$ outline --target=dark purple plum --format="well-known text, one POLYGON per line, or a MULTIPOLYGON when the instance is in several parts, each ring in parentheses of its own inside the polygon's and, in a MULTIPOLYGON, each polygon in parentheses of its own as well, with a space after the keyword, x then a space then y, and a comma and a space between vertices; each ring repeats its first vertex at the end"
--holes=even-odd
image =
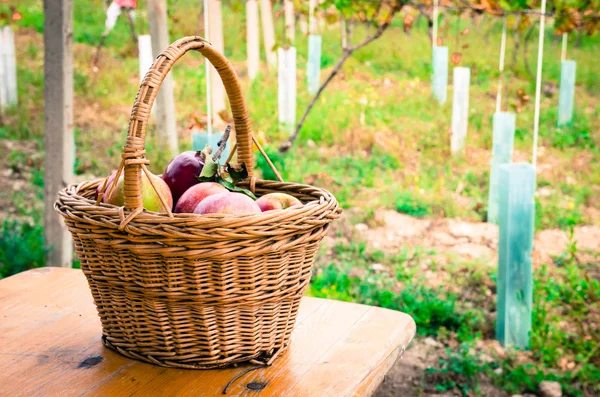
MULTIPOLYGON (((116 176, 116 172, 115 170, 108 178, 108 179, 104 192, 104 197, 110 190, 111 184, 112 184, 116 176)), ((104 184, 103 180, 98 186, 95 194, 94 199, 97 199, 104 184)))
POLYGON ((196 184, 199 183, 197 179, 204 166, 204 160, 201 156, 201 152, 190 151, 186 151, 173 158, 166 168, 161 178, 166 182, 170 189, 173 197, 173 203, 175 204, 187 189, 196 184))

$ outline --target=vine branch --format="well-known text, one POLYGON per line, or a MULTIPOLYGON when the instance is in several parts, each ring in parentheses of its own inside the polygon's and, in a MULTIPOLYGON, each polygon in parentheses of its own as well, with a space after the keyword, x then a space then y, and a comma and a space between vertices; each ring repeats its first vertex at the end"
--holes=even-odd
POLYGON ((381 23, 375 33, 369 36, 353 47, 350 40, 351 38, 351 25, 350 20, 346 20, 347 44, 343 51, 342 56, 338 61, 326 79, 321 85, 305 111, 294 132, 279 148, 279 153, 285 153, 290 149, 297 138, 301 129, 305 122, 309 113, 324 90, 339 72, 346 61, 355 51, 367 45, 381 36, 388 28, 391 24, 393 17, 402 7, 402 5, 394 5, 391 9, 385 21, 381 23))

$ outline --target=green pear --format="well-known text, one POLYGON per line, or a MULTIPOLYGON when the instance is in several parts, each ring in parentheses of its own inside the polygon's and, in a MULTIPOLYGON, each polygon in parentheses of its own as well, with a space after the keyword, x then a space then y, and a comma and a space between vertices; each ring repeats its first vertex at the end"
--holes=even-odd
MULTIPOLYGON (((142 193, 143 207, 149 211, 166 213, 167 211, 163 206, 157 193, 152 186, 145 173, 142 173, 142 193)), ((103 202, 119 206, 124 206, 124 175, 122 174, 119 179, 115 188, 111 193, 112 186, 107 186, 106 191, 108 192, 104 197, 103 202)), ((165 200, 167 205, 172 209, 173 201, 171 192, 165 181, 157 175, 151 175, 152 181, 156 187, 160 192, 165 200)))

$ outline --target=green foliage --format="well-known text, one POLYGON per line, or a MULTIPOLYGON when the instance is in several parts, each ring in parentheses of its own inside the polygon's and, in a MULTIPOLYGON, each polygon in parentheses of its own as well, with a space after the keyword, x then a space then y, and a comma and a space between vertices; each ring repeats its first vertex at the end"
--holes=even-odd
POLYGON ((473 353, 473 347, 467 343, 463 343, 455 350, 448 348, 446 350, 446 357, 440 358, 438 367, 431 367, 426 369, 428 376, 435 385, 436 391, 443 392, 456 389, 460 391, 463 397, 475 395, 479 395, 480 391, 479 378, 490 366, 481 362, 480 358, 473 353))
POLYGON ((389 309, 402 311, 412 316, 416 323, 419 334, 424 335, 436 335, 442 327, 448 330, 458 331, 464 323, 470 323, 466 318, 467 314, 457 313, 456 308, 457 296, 443 291, 408 282, 405 287, 398 293, 393 290, 394 280, 385 276, 377 275, 370 275, 363 279, 352 277, 337 267, 332 265, 324 269, 313 277, 309 291, 312 296, 348 301, 355 301, 361 303, 383 307, 389 309))
POLYGON ((537 229, 545 229, 553 227, 558 227, 565 230, 573 226, 584 224, 584 219, 582 213, 576 205, 575 201, 569 200, 565 202, 564 200, 550 201, 543 204, 539 198, 536 198, 536 203, 535 216, 536 220, 535 224, 537 229))
MULTIPOLYGON (((277 180, 277 178, 267 161, 260 153, 256 153, 255 160, 256 168, 260 170, 262 179, 271 180, 277 180)), ((282 173, 285 168, 284 163, 284 157, 276 150, 269 147, 263 148, 271 161, 275 167, 280 173, 285 181, 285 174, 282 173)))
POLYGON ((12 150, 9 154, 8 159, 8 163, 9 167, 14 171, 12 172, 20 172, 21 168, 22 168, 23 164, 25 164, 27 160, 27 154, 23 152, 16 150, 12 150))
POLYGON ((39 225, 32 225, 14 220, 5 219, 0 228, 0 278, 6 277, 30 269, 44 266, 46 252, 44 245, 43 227, 39 225))
POLYGON ((483 326, 481 318, 476 311, 459 309, 457 295, 440 288, 427 287, 415 277, 415 270, 408 267, 411 258, 405 253, 395 256, 389 256, 377 251, 367 251, 364 243, 351 245, 335 245, 336 260, 337 264, 330 264, 314 273, 308 293, 313 296, 356 302, 402 311, 411 315, 416 322, 419 335, 436 335, 442 330, 446 332, 456 332, 462 335, 470 328, 479 329, 483 326), (395 270, 393 274, 366 273, 362 275, 350 273, 350 268, 367 269, 370 263, 377 261, 385 263, 395 270))
POLYGON ((398 212, 407 214, 412 216, 419 217, 423 217, 431 214, 432 210, 431 205, 422 201, 416 197, 412 193, 408 191, 396 193, 395 204, 395 208, 398 212))
POLYGON ((593 138, 589 117, 583 112, 576 111, 573 117, 573 121, 570 125, 559 127, 555 125, 557 118, 557 109, 551 109, 542 113, 540 122, 551 127, 540 129, 540 135, 552 146, 558 149, 564 150, 573 148, 588 149, 592 150, 597 148, 598 144, 593 138))

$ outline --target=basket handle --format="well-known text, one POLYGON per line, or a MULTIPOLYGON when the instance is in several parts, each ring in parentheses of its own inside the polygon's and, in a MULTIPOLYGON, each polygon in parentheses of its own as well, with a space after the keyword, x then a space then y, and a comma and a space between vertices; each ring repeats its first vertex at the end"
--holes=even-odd
POLYGON ((147 172, 146 165, 150 163, 145 157, 144 144, 148 122, 153 104, 162 82, 173 66, 185 53, 191 50, 198 50, 212 63, 222 79, 231 107, 234 121, 237 143, 238 161, 245 164, 248 172, 248 176, 253 182, 253 141, 250 130, 250 123, 247 108, 239 81, 233 68, 227 59, 202 37, 196 36, 190 36, 177 40, 160 53, 144 77, 136 97, 131 113, 126 143, 123 149, 121 167, 124 167, 124 205, 126 209, 141 210, 143 206, 141 188, 142 172, 147 172))

